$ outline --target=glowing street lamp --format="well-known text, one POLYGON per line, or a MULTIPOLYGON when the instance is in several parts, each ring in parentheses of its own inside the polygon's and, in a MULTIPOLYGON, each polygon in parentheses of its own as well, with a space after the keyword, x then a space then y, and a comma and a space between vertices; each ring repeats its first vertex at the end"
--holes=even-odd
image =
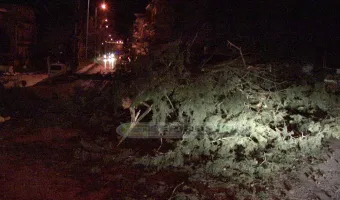
POLYGON ((101 6, 102 9, 105 10, 106 10, 107 6, 106 3, 102 3, 101 6))
MULTIPOLYGON (((88 43, 89 27, 89 16, 90 4, 90 0, 88 0, 87 15, 86 33, 86 60, 88 57, 88 43)), ((97 34, 97 7, 96 5, 95 12, 95 30, 97 34)), ((102 3, 100 6, 100 7, 102 10, 106 10, 107 8, 107 7, 106 3, 102 3)), ((95 51, 96 53, 96 48, 97 38, 96 36, 95 43, 95 51)))

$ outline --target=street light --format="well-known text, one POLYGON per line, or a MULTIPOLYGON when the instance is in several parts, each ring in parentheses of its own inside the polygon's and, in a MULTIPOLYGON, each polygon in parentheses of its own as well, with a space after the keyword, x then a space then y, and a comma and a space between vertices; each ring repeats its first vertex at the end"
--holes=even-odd
POLYGON ((105 3, 102 3, 101 6, 101 7, 104 11, 107 7, 105 3))
MULTIPOLYGON (((88 0, 87 15, 86 33, 86 60, 88 57, 88 42, 89 26, 89 16, 90 4, 90 0, 88 0)), ((97 7, 96 5, 95 12, 95 33, 98 33, 97 32, 97 7)), ((107 6, 105 2, 103 3, 102 3, 100 7, 104 10, 108 9, 107 8, 107 6)), ((97 34, 96 34, 95 41, 95 53, 96 51, 96 46, 97 38, 97 34)))

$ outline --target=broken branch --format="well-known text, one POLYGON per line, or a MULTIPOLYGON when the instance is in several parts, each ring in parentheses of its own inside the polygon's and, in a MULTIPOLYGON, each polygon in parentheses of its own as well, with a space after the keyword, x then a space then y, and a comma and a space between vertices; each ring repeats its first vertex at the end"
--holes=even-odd
POLYGON ((148 108, 140 117, 140 109, 137 114, 136 116, 135 113, 135 109, 132 107, 130 107, 131 120, 132 119, 133 119, 128 130, 126 132, 124 136, 122 137, 117 145, 117 147, 127 138, 129 134, 133 129, 134 127, 138 125, 138 124, 152 109, 152 104, 151 106, 143 102, 142 104, 148 107, 148 108))

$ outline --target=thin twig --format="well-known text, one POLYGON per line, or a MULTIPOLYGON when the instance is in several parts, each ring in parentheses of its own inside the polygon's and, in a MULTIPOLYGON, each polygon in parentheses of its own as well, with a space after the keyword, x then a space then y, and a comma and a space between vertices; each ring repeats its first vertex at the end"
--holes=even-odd
POLYGON ((205 64, 209 62, 214 55, 213 53, 208 59, 204 61, 201 67, 202 70, 203 68, 205 65, 205 64))
POLYGON ((137 124, 136 122, 132 122, 130 125, 129 129, 128 129, 123 137, 122 137, 117 145, 117 147, 127 138, 129 134, 132 130, 137 124))
POLYGON ((156 153, 157 151, 158 153, 161 148, 163 143, 163 138, 161 137, 160 139, 161 143, 157 150, 156 149, 156 153))
POLYGON ((243 55, 241 47, 239 47, 235 45, 228 40, 228 45, 229 45, 237 49, 239 52, 241 56, 243 63, 244 67, 246 67, 246 63, 243 55))
POLYGON ((188 47, 188 48, 192 48, 191 47, 194 43, 197 38, 200 31, 197 31, 195 36, 188 47))
POLYGON ((223 71, 225 67, 229 67, 228 65, 232 64, 235 60, 236 60, 238 59, 234 59, 227 62, 224 62, 220 64, 214 65, 215 66, 207 69, 204 69, 203 67, 202 71, 205 71, 214 73, 223 71))
POLYGON ((142 102, 143 105, 149 108, 150 106, 151 108, 151 106, 144 102, 142 102))
POLYGON ((265 163, 266 161, 267 163, 266 154, 264 152, 264 159, 260 164, 259 166, 265 163))
POLYGON ((129 110, 130 110, 131 122, 132 124, 135 120, 135 109, 132 107, 130 107, 129 110))
POLYGON ((172 108, 173 110, 174 108, 174 107, 169 97, 168 96, 164 90, 164 94, 167 99, 169 102, 172 108))
POLYGON ((334 195, 334 199, 337 199, 335 198, 339 196, 337 195, 338 193, 339 191, 340 193, 340 189, 337 189, 334 193, 333 197, 334 195))
POLYGON ((172 193, 169 199, 167 200, 170 200, 174 198, 174 196, 173 196, 177 188, 184 184, 184 182, 183 182, 179 184, 174 188, 174 191, 173 189, 172 193))
POLYGON ((137 119, 137 123, 139 123, 141 119, 142 119, 152 110, 152 106, 153 105, 149 106, 147 110, 137 119))
POLYGON ((134 119, 134 121, 137 121, 138 117, 139 117, 140 113, 141 110, 139 110, 136 115, 134 119))
MULTIPOLYGON (((286 83, 287 83, 287 81, 279 82, 274 81, 263 77, 255 74, 255 73, 248 72, 250 73, 254 76, 256 77, 272 83, 276 83, 274 84, 280 85, 286 83)), ((232 67, 226 67, 229 69, 234 70, 240 71, 242 70, 232 67)))

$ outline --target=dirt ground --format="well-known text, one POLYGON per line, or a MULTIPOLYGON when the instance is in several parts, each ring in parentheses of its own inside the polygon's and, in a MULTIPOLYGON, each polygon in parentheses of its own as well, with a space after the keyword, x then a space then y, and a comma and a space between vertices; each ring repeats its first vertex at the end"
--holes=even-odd
MULTIPOLYGON (((64 200, 73 199, 86 200, 146 199, 235 199, 227 188, 222 188, 217 185, 213 186, 207 183, 190 181, 187 174, 177 171, 157 171, 139 166, 132 165, 130 161, 137 155, 136 151, 128 148, 114 148, 117 140, 113 140, 113 146, 108 153, 90 153, 83 149, 80 142, 89 135, 101 136, 101 132, 97 128, 89 129, 87 125, 82 126, 77 118, 72 118, 70 114, 60 106, 67 97, 73 94, 74 83, 63 83, 54 85, 45 85, 26 88, 21 88, 19 92, 11 93, 12 97, 17 96, 11 105, 11 119, 0 125, 0 199, 9 200, 64 200), (55 98, 56 93, 60 98, 55 98)), ((282 175, 277 181, 277 187, 287 195, 287 199, 296 199, 307 200, 311 199, 332 200, 340 199, 340 142, 335 140, 330 143, 330 149, 324 156, 325 162, 313 165, 309 165, 288 175, 282 175)), ((157 149, 158 145, 144 144, 146 150, 157 149)), ((130 143, 134 146, 139 145, 143 151, 143 143, 130 143)), ((269 197, 261 199, 274 199, 269 197)))
MULTIPOLYGON (((158 180, 158 174, 148 174, 138 169, 115 162, 109 163, 104 163, 100 160, 78 160, 74 158, 74 153, 75 147, 79 146, 77 139, 80 130, 62 129, 53 127, 49 128, 35 128, 31 131, 25 129, 12 129, 6 126, 1 131, 2 137, 0 171, 0 183, 2 187, 0 189, 0 199, 86 199, 145 199, 151 196, 161 198, 170 194, 165 190, 156 196, 146 187, 145 183, 148 182, 149 186, 156 188, 158 184, 168 187, 181 181, 185 178, 183 177, 169 173, 168 177, 164 177, 165 173, 162 173, 162 177, 166 180, 158 180)), ((23 123, 27 127, 32 125, 23 123)))
MULTIPOLYGON (((12 101, 7 112, 11 116, 10 120, 0 124, 0 199, 9 200, 45 200, 49 199, 60 200, 77 199, 81 200, 100 199, 112 200, 121 199, 165 199, 174 198, 179 190, 203 196, 188 183, 188 177, 185 173, 172 171, 163 171, 159 172, 139 166, 133 166, 128 160, 133 160, 136 153, 128 148, 115 148, 115 143, 109 153, 95 153, 84 150, 80 144, 84 139, 90 144, 94 134, 100 138, 101 132, 94 127, 90 128, 86 125, 79 125, 79 119, 74 118, 60 105, 73 95, 74 87, 82 85, 82 83, 61 83, 54 85, 49 84, 25 88, 20 88, 10 92, 8 99, 12 101)), ((158 143, 152 146, 147 144, 145 149, 150 150, 159 147, 158 143)), ((196 182, 195 187, 207 187, 196 182)), ((214 195, 214 191, 203 195, 208 196, 214 195)), ((205 193, 210 191, 202 189, 205 193)), ((143 146, 141 142, 137 145, 143 146)))

